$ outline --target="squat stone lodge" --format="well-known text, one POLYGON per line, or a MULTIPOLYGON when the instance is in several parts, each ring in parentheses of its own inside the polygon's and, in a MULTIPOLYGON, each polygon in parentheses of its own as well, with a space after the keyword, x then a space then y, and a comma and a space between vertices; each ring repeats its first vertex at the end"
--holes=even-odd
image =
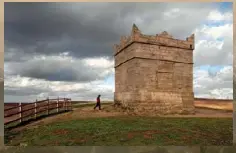
POLYGON ((135 24, 133 24, 131 35, 127 37, 122 36, 119 45, 114 45, 115 73, 115 85, 114 102, 132 112, 139 114, 195 114, 194 104, 193 81, 193 61, 194 39, 194 34, 184 40, 175 39, 165 31, 160 34, 154 35, 143 35, 135 24))

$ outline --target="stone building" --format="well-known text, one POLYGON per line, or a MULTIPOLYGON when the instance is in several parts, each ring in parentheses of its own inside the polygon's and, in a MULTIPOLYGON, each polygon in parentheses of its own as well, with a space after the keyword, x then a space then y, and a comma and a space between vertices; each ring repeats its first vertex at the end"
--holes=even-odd
POLYGON ((142 34, 134 23, 130 37, 121 37, 120 44, 114 46, 115 54, 114 52, 115 64, 115 86, 114 101, 123 107, 136 113, 161 114, 194 114, 194 104, 193 81, 193 60, 194 40, 194 36, 193 34, 185 40, 179 40, 175 39, 165 31, 160 34, 152 36, 142 34))

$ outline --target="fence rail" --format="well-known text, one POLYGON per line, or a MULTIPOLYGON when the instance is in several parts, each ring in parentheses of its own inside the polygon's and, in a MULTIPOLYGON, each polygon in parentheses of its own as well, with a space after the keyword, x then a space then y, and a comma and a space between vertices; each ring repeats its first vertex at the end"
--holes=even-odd
POLYGON ((33 102, 34 103, 18 103, 18 106, 14 106, 9 108, 4 109, 4 125, 6 126, 10 124, 16 123, 20 123, 19 124, 27 120, 26 119, 26 118, 31 119, 35 119, 43 115, 49 115, 53 113, 57 113, 61 112, 70 111, 72 110, 72 106, 71 99, 69 98, 63 98, 51 99, 47 98, 49 99, 33 102))

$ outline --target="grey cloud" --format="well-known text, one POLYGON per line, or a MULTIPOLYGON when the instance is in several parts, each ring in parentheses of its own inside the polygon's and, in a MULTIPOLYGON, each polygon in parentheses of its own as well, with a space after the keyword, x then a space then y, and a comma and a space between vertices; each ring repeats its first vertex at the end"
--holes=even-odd
POLYGON ((60 98, 67 97, 71 98, 74 100, 92 100, 94 101, 97 95, 100 94, 102 95, 102 99, 108 100, 112 100, 113 98, 113 91, 109 89, 98 89, 95 85, 87 88, 77 89, 75 91, 75 89, 68 91, 55 91, 49 88, 45 88, 43 89, 39 87, 35 86, 23 87, 13 87, 5 86, 4 88, 4 92, 5 102, 30 102, 35 101, 35 99, 41 100, 39 99, 53 98, 62 97, 60 98))
MULTIPOLYGON (((184 39, 191 34, 194 29, 205 20, 206 16, 211 10, 217 8, 211 3, 23 3, 4 3, 4 21, 5 63, 7 69, 5 71, 9 75, 19 75, 34 78, 38 78, 53 81, 62 81, 87 82, 99 79, 103 79, 106 75, 101 75, 105 69, 99 68, 94 69, 79 62, 79 60, 88 57, 95 57, 108 56, 112 61, 113 52, 112 45, 118 43, 121 35, 129 35, 133 23, 136 23, 142 32, 146 34, 155 34, 165 30, 177 38, 184 39), (34 56, 44 55, 46 57, 53 55, 57 55, 63 52, 68 52, 78 61, 74 65, 66 61, 62 62, 55 60, 49 59, 42 61, 39 60, 31 61, 34 56), (164 16, 164 13, 176 8, 180 8, 180 12, 173 15, 169 18, 164 16)), ((27 96, 27 99, 34 99, 41 93, 46 95, 57 96, 60 94, 72 97, 79 97, 83 99, 91 98, 100 93, 106 97, 111 98, 113 91, 107 90, 102 91, 86 89, 67 92, 56 92, 45 89, 41 90, 28 88, 13 89, 7 88, 5 94, 6 99, 17 101, 25 94, 36 94, 38 95, 27 96), (19 94, 14 96, 15 90, 19 90, 19 94)))
POLYGON ((194 62, 195 66, 208 65, 216 66, 217 65, 232 65, 233 61, 233 46, 232 39, 226 37, 224 41, 224 43, 221 50, 217 49, 219 48, 214 48, 210 50, 209 49, 209 48, 199 46, 198 51, 195 50, 194 55, 194 62))
MULTIPOLYGON (((7 3, 5 10, 5 40, 7 41, 16 48, 23 48, 25 52, 30 53, 35 52, 43 54, 49 54, 61 52, 68 50, 78 56, 87 56, 93 54, 93 51, 97 55, 112 55, 112 46, 106 47, 106 44, 112 41, 119 40, 119 37, 112 28, 113 26, 112 24, 108 24, 104 21, 98 20, 88 20, 87 17, 80 13, 74 14, 67 7, 67 10, 59 7, 64 7, 62 4, 58 5, 54 3, 42 4, 34 3, 36 4, 26 4, 22 3, 18 4, 11 4, 7 3), (29 49, 26 47, 31 47, 33 46, 35 47, 29 49), (49 46, 54 43, 56 46, 49 46), (60 38, 63 42, 60 42, 60 38), (19 8, 15 10, 15 8, 19 8)), ((88 13, 92 10, 85 10, 84 14, 88 13)))
MULTIPOLYGON (((164 3, 5 3, 4 16, 5 14, 5 41, 14 48, 21 49, 26 53, 51 54, 55 54, 59 52, 70 51, 73 55, 78 57, 103 56, 112 56, 112 45, 118 42, 121 35, 128 35, 131 29, 132 24, 140 18, 144 21, 138 24, 143 32, 154 34, 162 30, 167 30, 179 37, 187 37, 196 26, 205 18, 205 14, 211 10, 211 6, 207 4, 195 3, 196 4, 185 3, 181 5, 177 3, 172 4, 164 3), (185 8, 192 9, 193 18, 188 16, 188 13, 183 12, 177 19, 166 20, 162 13, 165 11, 170 11, 171 8, 185 8), (180 19, 184 19, 188 23, 184 23, 180 19), (173 27, 173 21, 178 26, 173 27), (194 12, 198 9, 198 13, 194 12)), ((8 53, 8 49, 4 52, 8 53)))
POLYGON ((88 82, 96 80, 101 80, 112 73, 112 68, 113 70, 112 64, 111 66, 106 68, 98 67, 94 68, 90 66, 85 64, 84 62, 79 59, 77 59, 73 62, 70 61, 70 59, 66 60, 57 60, 56 57, 53 59, 45 59, 47 60, 38 59, 22 62, 12 63, 8 64, 8 69, 10 69, 10 72, 7 72, 11 75, 15 75, 19 74, 21 76, 33 78, 42 79, 52 81, 65 81, 88 82), (106 70, 110 71, 108 73, 104 73, 105 69, 106 70))
POLYGON ((227 96, 231 98, 232 96, 232 92, 231 94, 230 90, 233 89, 233 79, 232 70, 227 69, 229 70, 227 71, 219 71, 214 75, 213 76, 209 75, 208 76, 202 75, 198 75, 197 77, 196 73, 194 77, 194 81, 198 86, 195 86, 194 87, 194 94, 197 96, 206 95, 210 96, 214 94, 210 93, 214 90, 229 90, 229 93, 221 94, 220 92, 218 96, 227 97, 227 96), (200 86, 199 88, 199 84, 200 86))
POLYGON ((45 92, 47 91, 44 89, 39 89, 31 87, 21 87, 23 88, 17 87, 19 88, 14 87, 14 88, 9 87, 5 87, 4 91, 4 95, 11 95, 18 96, 22 96, 29 95, 27 96, 36 95, 40 93, 45 92))

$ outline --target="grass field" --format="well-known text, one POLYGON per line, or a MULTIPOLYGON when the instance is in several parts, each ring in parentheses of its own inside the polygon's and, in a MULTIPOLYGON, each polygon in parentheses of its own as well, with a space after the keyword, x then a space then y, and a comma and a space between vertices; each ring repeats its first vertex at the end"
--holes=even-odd
MULTIPOLYGON (((92 104, 88 104, 81 106, 76 106, 75 111, 55 117, 49 118, 29 126, 26 128, 20 128, 9 131, 5 131, 5 145, 18 145, 22 143, 29 145, 27 146, 36 145, 50 146, 53 145, 109 145, 107 146, 116 145, 173 145, 232 145, 233 134, 232 133, 233 129, 232 125, 233 121, 232 118, 202 118, 196 117, 192 118, 188 117, 183 118, 175 117, 152 117, 130 116, 118 114, 116 112, 96 111, 92 110, 92 104)), ((109 103, 102 106, 105 107, 109 107, 109 103)))
POLYGON ((186 118, 171 118, 131 117, 115 117, 111 118, 94 118, 88 119, 70 120, 66 122, 53 123, 35 128, 22 131, 8 134, 15 135, 13 139, 6 141, 7 145, 18 145, 21 143, 25 143, 29 145, 48 145, 46 146, 55 145, 194 145, 198 144, 205 145, 232 145, 232 119, 186 118))

